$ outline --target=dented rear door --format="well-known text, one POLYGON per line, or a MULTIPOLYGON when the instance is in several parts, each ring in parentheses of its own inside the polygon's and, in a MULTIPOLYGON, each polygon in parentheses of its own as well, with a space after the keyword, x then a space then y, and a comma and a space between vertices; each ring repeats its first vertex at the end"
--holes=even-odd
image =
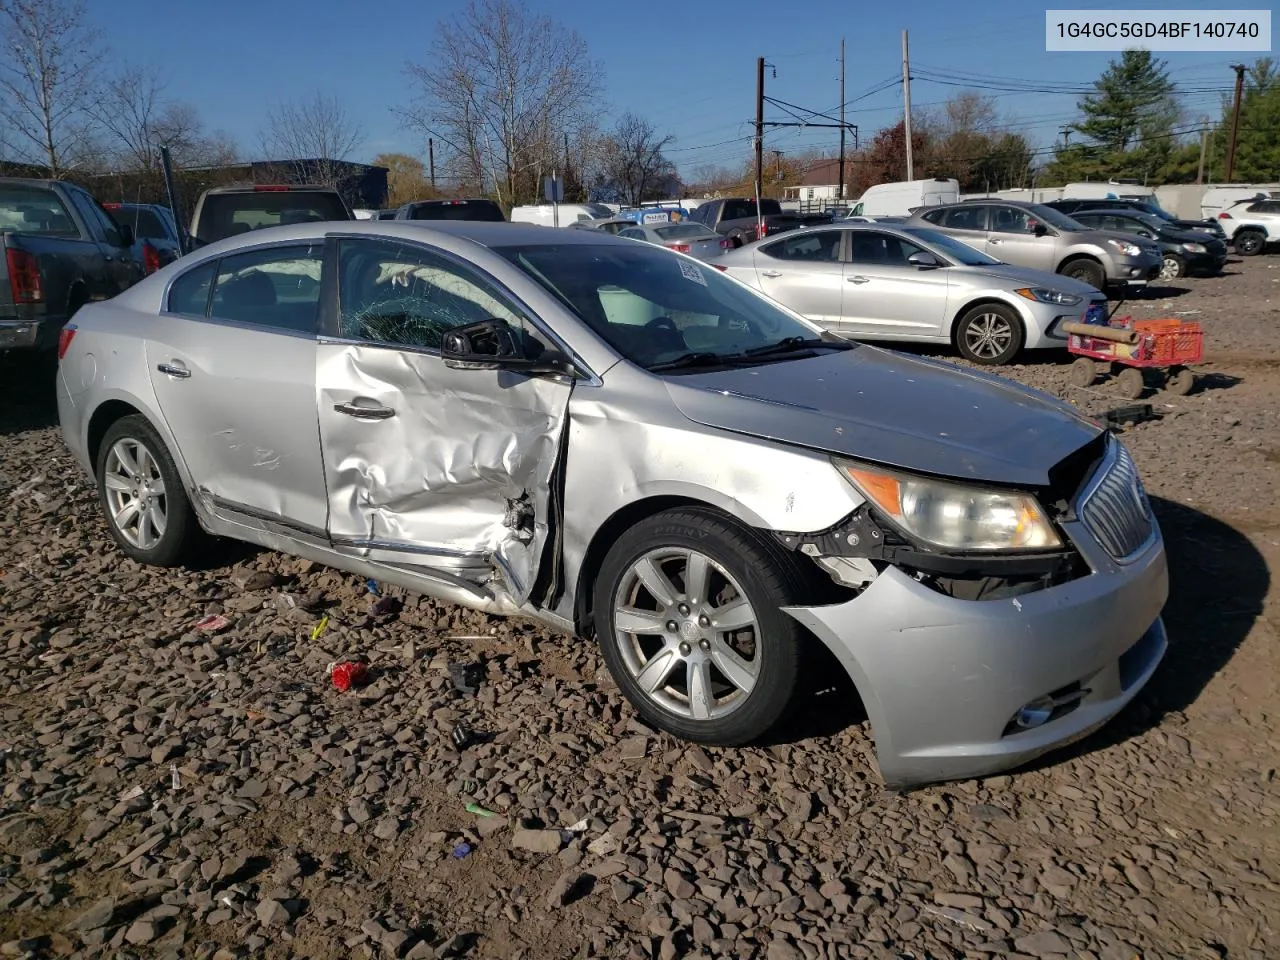
POLYGON ((443 330, 495 316, 536 337, 528 318, 486 275, 438 250, 397 240, 343 238, 334 240, 330 263, 336 264, 336 306, 318 350, 317 383, 321 445, 329 503, 329 535, 335 548, 349 555, 493 585, 519 603, 529 598, 552 523, 550 485, 556 468, 571 383, 504 371, 450 369, 438 356, 443 330))

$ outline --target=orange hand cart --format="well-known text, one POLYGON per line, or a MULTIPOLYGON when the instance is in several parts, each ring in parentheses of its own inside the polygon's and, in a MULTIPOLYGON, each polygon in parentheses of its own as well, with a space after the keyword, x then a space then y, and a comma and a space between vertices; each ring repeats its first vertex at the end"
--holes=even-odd
POLYGON ((1135 320, 1129 316, 1102 324, 1066 323, 1061 329, 1068 334, 1068 352, 1077 356, 1071 370, 1071 382, 1080 387, 1089 387, 1106 374, 1112 374, 1122 396, 1128 399, 1138 399, 1146 389, 1149 377, 1159 377, 1170 392, 1179 395, 1188 395, 1196 386, 1196 376, 1187 366, 1203 360, 1203 332, 1200 324, 1173 319, 1135 320))

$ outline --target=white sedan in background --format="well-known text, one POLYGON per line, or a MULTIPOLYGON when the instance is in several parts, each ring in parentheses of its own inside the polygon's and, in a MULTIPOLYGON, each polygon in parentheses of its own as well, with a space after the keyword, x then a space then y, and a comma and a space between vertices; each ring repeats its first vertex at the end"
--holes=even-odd
POLYGON ((1064 322, 1094 320, 1106 315, 1106 296, 1088 284, 1059 275, 1003 263, 942 233, 925 227, 840 222, 829 226, 802 229, 731 251, 715 261, 716 267, 834 332, 854 339, 953 344, 965 358, 980 364, 1008 364, 1022 349, 1065 348, 1067 336, 1059 330, 1064 322))

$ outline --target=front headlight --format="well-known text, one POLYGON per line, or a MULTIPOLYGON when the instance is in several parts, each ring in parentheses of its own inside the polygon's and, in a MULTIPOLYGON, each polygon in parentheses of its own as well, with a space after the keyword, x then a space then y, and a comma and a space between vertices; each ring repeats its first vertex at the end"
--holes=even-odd
POLYGON ((1127 256, 1138 256, 1141 252, 1141 248, 1135 244, 1130 243, 1114 239, 1108 239, 1107 243, 1124 255, 1127 256))
POLYGON ((1041 550, 1060 547, 1063 543, 1034 496, 1017 492, 982 489, 961 484, 915 476, 836 457, 834 463, 861 494, 907 536, 942 549, 960 551, 996 551, 1041 550))
POLYGON ((1184 250, 1191 253, 1200 254, 1207 252, 1204 245, 1197 243, 1185 243, 1181 245, 1184 250))
POLYGON ((1077 295, 1067 293, 1049 288, 1020 288, 1013 292, 1029 300, 1059 305, 1072 306, 1081 302, 1082 298, 1077 295))

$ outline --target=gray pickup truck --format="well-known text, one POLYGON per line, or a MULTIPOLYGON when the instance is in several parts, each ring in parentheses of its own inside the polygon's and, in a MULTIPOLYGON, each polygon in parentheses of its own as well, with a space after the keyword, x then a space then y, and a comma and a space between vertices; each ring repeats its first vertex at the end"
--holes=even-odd
POLYGON ((783 211, 777 199, 761 198, 758 218, 756 200, 748 198, 717 198, 702 203, 690 213, 690 217, 733 241, 736 246, 799 227, 832 223, 832 216, 828 213, 804 215, 783 211), (758 224, 763 228, 757 233, 758 224))
POLYGON ((57 345, 59 331, 80 306, 92 301, 105 300, 133 285, 145 275, 144 267, 132 250, 134 239, 130 226, 118 224, 84 189, 67 182, 0 177, 0 245, 4 253, 0 283, 0 350, 48 350, 57 345))

